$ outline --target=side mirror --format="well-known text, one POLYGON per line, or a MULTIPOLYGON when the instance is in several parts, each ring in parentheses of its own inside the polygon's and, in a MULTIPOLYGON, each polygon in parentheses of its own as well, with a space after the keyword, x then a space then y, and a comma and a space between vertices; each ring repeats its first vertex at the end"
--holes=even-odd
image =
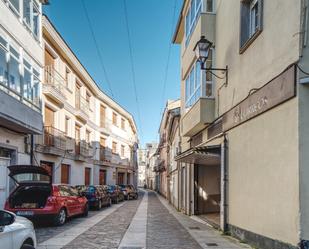
POLYGON ((0 211, 0 232, 2 232, 3 228, 3 227, 13 224, 15 220, 16 216, 14 214, 1 210, 0 211), (1 228, 2 226, 2 230, 1 228))

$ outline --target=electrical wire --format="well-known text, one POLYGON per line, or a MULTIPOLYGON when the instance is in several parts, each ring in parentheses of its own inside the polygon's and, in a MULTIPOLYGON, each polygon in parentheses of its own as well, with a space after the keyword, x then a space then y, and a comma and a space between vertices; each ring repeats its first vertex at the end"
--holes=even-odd
POLYGON ((128 40, 129 49, 130 61, 131 65, 132 79, 134 91, 136 105, 138 117, 139 126, 140 130, 141 138, 143 138, 142 125, 140 112, 138 96, 137 91, 136 82, 136 78, 134 64, 133 56, 132 45, 131 41, 129 24, 128 17, 128 13, 127 9, 126 0, 123 0, 124 10, 125 16, 126 28, 128 40))
MULTIPOLYGON (((169 67, 170 58, 172 45, 172 42, 169 42, 169 46, 168 51, 167 61, 164 74, 163 88, 162 93, 162 101, 163 105, 161 110, 160 113, 160 117, 163 113, 163 112, 165 104, 165 97, 166 89, 167 79, 169 67)), ((171 36, 169 37, 172 37, 174 29, 174 25, 176 16, 176 8, 177 0, 175 0, 174 3, 173 9, 173 13, 171 29, 171 36)))
POLYGON ((91 34, 92 37, 96 48, 100 63, 102 69, 104 74, 105 80, 108 86, 111 95, 114 99, 114 95, 112 89, 107 73, 103 60, 101 52, 99 48, 99 46, 94 32, 86 6, 84 0, 81 0, 82 4, 84 10, 91 34))

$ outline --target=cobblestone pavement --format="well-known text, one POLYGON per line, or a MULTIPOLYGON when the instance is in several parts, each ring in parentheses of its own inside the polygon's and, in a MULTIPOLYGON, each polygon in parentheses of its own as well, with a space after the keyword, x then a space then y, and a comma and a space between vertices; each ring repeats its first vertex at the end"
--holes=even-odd
POLYGON ((176 211, 167 201, 150 190, 144 199, 141 192, 139 200, 132 200, 98 211, 90 211, 88 218, 75 218, 69 221, 63 227, 50 227, 46 225, 41 225, 36 228, 36 233, 39 245, 37 249, 144 249, 164 249, 206 249, 210 247, 220 249, 244 249, 249 247, 234 240, 229 237, 223 236, 217 231, 207 225, 176 211))
POLYGON ((148 198, 148 210, 147 233, 147 249, 155 249, 159 248, 170 249, 202 249, 199 245, 176 219, 162 204, 159 200, 155 193, 149 191, 148 198))
MULTIPOLYGON (((59 227, 54 226, 49 222, 36 222, 35 224, 35 228, 37 239, 38 244, 39 244, 63 232, 67 230, 72 227, 77 226, 85 220, 97 214, 99 211, 89 211, 88 217, 76 217, 68 220, 68 222, 62 226, 57 226, 59 227)), ((100 211, 103 212, 105 208, 100 211)))
POLYGON ((114 249, 118 248, 122 238, 130 224, 133 217, 143 197, 141 193, 139 200, 135 201, 134 200, 126 202, 121 208, 104 219, 91 228, 68 244, 63 249, 101 249, 114 249))

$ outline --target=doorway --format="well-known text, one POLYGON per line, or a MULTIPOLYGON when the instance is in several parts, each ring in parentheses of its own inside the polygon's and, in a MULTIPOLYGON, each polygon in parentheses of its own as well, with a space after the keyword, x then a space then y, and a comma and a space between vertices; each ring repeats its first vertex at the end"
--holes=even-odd
POLYGON ((11 158, 9 157, 0 157, 0 209, 3 209, 4 207, 5 202, 9 193, 8 174, 8 170, 7 166, 9 166, 11 161, 11 158))
POLYGON ((106 170, 102 170, 102 168, 99 172, 99 184, 102 185, 106 185, 106 170))
POLYGON ((54 163, 52 162, 44 161, 40 161, 40 166, 47 170, 51 178, 53 184, 54 181, 53 180, 53 175, 54 163))
POLYGON ((118 174, 118 180, 117 184, 120 185, 120 184, 124 184, 124 173, 120 172, 118 174))
POLYGON ((203 219, 215 226, 218 227, 220 226, 220 213, 221 191, 221 169, 220 165, 199 165, 195 164, 194 167, 194 214, 199 216, 203 219))

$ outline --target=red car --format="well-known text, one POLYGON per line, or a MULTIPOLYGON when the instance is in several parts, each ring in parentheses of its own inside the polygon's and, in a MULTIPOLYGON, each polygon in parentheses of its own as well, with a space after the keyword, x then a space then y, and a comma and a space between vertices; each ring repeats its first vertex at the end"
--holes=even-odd
POLYGON ((53 185, 51 182, 51 178, 47 171, 43 168, 38 166, 18 165, 8 167, 10 171, 9 175, 15 182, 17 186, 11 194, 6 202, 5 207, 6 210, 16 213, 18 215, 26 217, 30 219, 36 219, 40 220, 51 219, 55 225, 62 225, 66 222, 67 218, 77 215, 81 215, 88 216, 88 200, 83 196, 81 196, 75 188, 67 185, 53 185))

